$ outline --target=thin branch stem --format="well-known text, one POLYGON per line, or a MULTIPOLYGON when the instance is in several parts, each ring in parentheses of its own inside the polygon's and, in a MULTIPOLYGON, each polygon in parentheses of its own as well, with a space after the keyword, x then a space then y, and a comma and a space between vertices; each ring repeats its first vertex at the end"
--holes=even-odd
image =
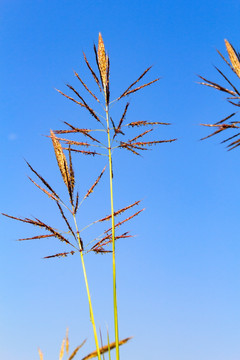
POLYGON ((82 266, 84 277, 85 283, 88 299, 90 315, 90 320, 92 324, 94 335, 97 353, 98 355, 98 360, 101 360, 101 356, 100 351, 97 334, 93 311, 91 298, 90 293, 87 276, 85 264, 84 260, 82 243, 78 229, 78 228, 75 215, 73 212, 73 216, 76 229, 77 233, 77 237, 80 253, 81 258, 82 266))
POLYGON ((112 250, 113 272, 113 293, 114 315, 114 322, 115 332, 116 354, 116 360, 119 360, 119 342, 118 319, 117 302, 116 281, 116 268, 115 247, 115 223, 114 214, 113 195, 113 191, 112 170, 112 162, 111 141, 109 123, 109 106, 107 102, 107 97, 105 97, 106 111, 107 132, 108 138, 108 149, 109 165, 110 187, 111 208, 112 230, 112 250))

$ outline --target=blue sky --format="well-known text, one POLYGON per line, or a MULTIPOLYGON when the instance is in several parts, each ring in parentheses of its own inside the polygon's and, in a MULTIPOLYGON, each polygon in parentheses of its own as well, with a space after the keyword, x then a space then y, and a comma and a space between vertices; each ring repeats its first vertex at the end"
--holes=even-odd
MULTIPOLYGON (((220 79, 213 64, 228 72, 216 49, 226 55, 224 41, 225 37, 239 50, 239 27, 240 5, 238 1, 126 1, 0 0, 0 34, 1 54, 0 58, 1 170, 1 211, 18 216, 37 216, 57 226, 62 224, 51 201, 43 196, 26 178, 30 173, 24 161, 25 158, 60 191, 64 191, 50 142, 45 136, 52 129, 62 128, 61 121, 68 121, 83 127, 94 126, 86 113, 57 93, 55 87, 65 91, 65 84, 69 82, 80 89, 73 75, 74 69, 87 81, 89 74, 83 61, 82 50, 86 53, 90 62, 94 64, 93 45, 101 32, 111 60, 111 95, 115 98, 150 65, 154 67, 145 79, 149 81, 160 76, 162 80, 130 98, 129 121, 145 120, 171 122, 173 126, 159 128, 157 136, 161 138, 178 137, 178 142, 156 146, 141 159, 122 152, 114 154, 114 184, 116 209, 141 198, 146 211, 129 224, 129 230, 138 236, 117 243, 118 293, 121 338, 134 335, 134 340, 121 348, 121 359, 210 360, 239 360, 240 313, 239 308, 240 292, 239 191, 239 149, 228 153, 220 143, 221 137, 203 142, 198 141, 209 132, 198 124, 218 121, 234 111, 221 94, 197 84, 197 73, 215 81, 220 79)), ((80 261, 77 256, 64 259, 42 260, 43 256, 59 251, 58 241, 41 241, 18 243, 16 239, 31 236, 35 229, 2 217, 1 224, 0 285, 0 358, 23 360, 38 359, 37 348, 42 348, 45 360, 57 358, 62 338, 69 326, 71 346, 76 346, 88 337, 82 357, 94 348, 80 261)), ((93 299, 96 320, 105 337, 107 324, 113 341, 111 277, 111 257, 88 254, 86 259, 93 299)), ((83 225, 95 218, 109 213, 108 180, 106 175, 83 209, 80 220, 83 225)), ((75 156, 80 190, 84 193, 102 169, 106 161, 75 156)), ((122 110, 121 105, 114 107, 113 114, 117 116, 122 110)))

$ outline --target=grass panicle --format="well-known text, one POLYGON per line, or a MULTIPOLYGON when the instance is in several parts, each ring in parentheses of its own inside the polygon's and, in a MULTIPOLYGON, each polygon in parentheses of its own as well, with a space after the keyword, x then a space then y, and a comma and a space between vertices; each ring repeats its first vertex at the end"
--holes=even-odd
MULTIPOLYGON (((148 75, 151 68, 150 66, 118 96, 110 102, 110 60, 107 54, 101 33, 99 33, 97 48, 94 44, 94 50, 96 65, 96 70, 89 62, 84 52, 83 55, 85 63, 100 94, 97 94, 96 89, 92 90, 75 70, 74 74, 81 84, 81 90, 88 93, 90 100, 85 100, 81 92, 70 84, 66 85, 70 95, 66 94, 60 90, 56 90, 63 96, 76 104, 81 108, 85 109, 91 120, 95 119, 95 126, 79 127, 64 121, 67 129, 50 130, 50 135, 60 173, 68 192, 69 200, 67 204, 63 201, 44 178, 40 175, 27 163, 30 169, 40 180, 42 186, 38 185, 34 180, 29 178, 38 188, 56 202, 59 213, 64 223, 64 230, 59 230, 38 219, 21 218, 3 214, 9 218, 39 227, 48 233, 19 240, 30 240, 55 237, 64 244, 71 247, 70 251, 60 251, 55 254, 46 256, 45 258, 60 258, 79 253, 81 261, 86 290, 88 299, 90 316, 95 340, 96 350, 81 360, 86 360, 96 357, 101 360, 101 354, 108 352, 110 360, 110 350, 116 347, 116 360, 120 360, 119 346, 126 343, 129 338, 119 341, 119 333, 117 299, 116 250, 115 241, 132 237, 132 235, 121 227, 140 214, 145 209, 141 209, 125 217, 125 212, 134 209, 141 201, 137 201, 116 211, 114 205, 113 170, 113 151, 125 149, 138 156, 141 152, 151 149, 153 145, 174 142, 176 138, 163 140, 151 137, 161 125, 171 125, 165 122, 134 119, 126 120, 129 115, 129 101, 124 104, 119 118, 115 119, 111 116, 111 109, 117 101, 125 101, 127 97, 131 97, 139 91, 152 85, 159 81, 159 78, 141 83, 142 79, 148 75), (108 344, 100 348, 94 319, 90 292, 84 258, 85 254, 91 251, 97 253, 112 253, 113 309, 115 341, 110 343, 108 335, 108 344), (82 198, 76 189, 77 186, 72 158, 72 152, 81 155, 103 156, 107 159, 109 174, 109 186, 110 214, 92 222, 80 229, 78 215, 78 209, 96 188, 105 173, 106 166, 82 198), (107 226, 107 230, 102 231, 90 242, 86 243, 83 232, 91 226, 96 225, 96 228, 111 220, 111 227, 107 226), (115 220, 119 215, 124 217, 115 224, 115 220), (144 131, 137 131, 142 126, 149 127, 144 131), (67 136, 78 136, 77 141, 67 136), (111 243, 111 249, 107 248, 111 243), (94 109, 96 104, 98 108, 94 109)), ((68 360, 72 359, 77 353, 79 349, 77 347, 68 360)), ((234 59, 234 68, 236 72, 237 61, 232 53, 231 58, 234 59)), ((220 89, 218 85, 207 81, 208 85, 220 89)), ((59 359, 63 357, 64 347, 63 344, 59 359)), ((237 92, 233 90, 229 94, 236 96, 237 92)))
MULTIPOLYGON (((200 139, 203 140, 224 132, 225 135, 225 131, 231 129, 237 133, 228 137, 224 139, 221 143, 227 143, 227 149, 232 150, 239 146, 240 142, 239 121, 232 121, 232 119, 238 112, 234 112, 219 121, 212 124, 208 124, 204 123, 200 125, 208 127, 215 129, 212 133, 200 139)), ((215 67, 218 72, 224 79, 230 87, 230 89, 212 81, 208 80, 202 76, 198 76, 205 82, 200 82, 200 84, 206 86, 211 87, 228 95, 227 101, 234 106, 240 107, 240 92, 237 87, 221 70, 215 67)), ((240 55, 229 42, 225 39, 225 44, 229 59, 229 61, 217 50, 219 54, 231 70, 233 73, 237 75, 239 82, 240 74, 240 55)))
MULTIPOLYGON (((101 106, 105 109, 105 114, 101 115, 101 119, 105 117, 106 125, 100 121, 100 115, 91 106, 87 105, 81 94, 70 85, 67 86, 77 96, 78 100, 72 98, 58 90, 63 95, 67 98, 86 108, 89 112, 103 126, 99 129, 79 129, 68 123, 69 130, 57 130, 54 134, 75 134, 88 136, 90 148, 94 146, 94 142, 99 141, 92 133, 102 131, 106 133, 106 143, 101 145, 103 150, 106 149, 106 154, 94 151, 96 149, 79 150, 75 147, 83 145, 69 141, 68 143, 76 146, 70 150, 85 155, 108 155, 109 165, 110 199, 111 209, 111 215, 97 221, 98 222, 112 219, 112 227, 111 234, 99 239, 98 243, 92 246, 91 250, 97 250, 100 252, 109 252, 109 250, 103 249, 103 244, 110 242, 112 243, 113 271, 113 293, 116 353, 116 360, 119 360, 119 346, 118 323, 116 284, 115 235, 115 217, 121 213, 114 211, 113 196, 113 185, 112 154, 114 149, 125 149, 136 155, 140 155, 140 152, 148 150, 153 145, 163 143, 174 142, 176 138, 164 140, 155 139, 157 140, 136 141, 146 136, 153 132, 157 125, 170 125, 167 123, 155 121, 151 122, 142 120, 138 121, 133 121, 124 126, 127 112, 129 106, 129 102, 125 105, 120 119, 117 123, 110 115, 110 108, 114 103, 147 87, 157 82, 158 78, 135 87, 150 70, 151 67, 148 68, 133 82, 127 88, 121 95, 114 100, 110 102, 110 93, 109 89, 110 81, 109 75, 110 63, 109 57, 106 53, 105 47, 101 33, 99 33, 98 42, 98 47, 94 46, 94 50, 97 69, 99 77, 95 74, 97 73, 89 63, 84 53, 84 60, 100 91, 104 96, 104 101, 101 106), (136 128, 141 126, 147 126, 151 127, 149 130, 136 134, 129 140, 123 140, 126 132, 123 128, 136 128), (121 141, 117 140, 121 135, 121 141)), ((82 80, 76 71, 75 74, 83 86, 98 104, 100 99, 95 94, 82 80)), ((130 219, 142 212, 140 211, 127 218, 130 219)), ((118 224, 124 224, 128 220, 126 219, 118 224)), ((124 238, 123 233, 117 238, 124 238)), ((87 192, 86 198, 91 193, 87 192)), ((123 213, 127 208, 122 210, 123 213)), ((90 188, 90 191, 94 189, 90 188)))

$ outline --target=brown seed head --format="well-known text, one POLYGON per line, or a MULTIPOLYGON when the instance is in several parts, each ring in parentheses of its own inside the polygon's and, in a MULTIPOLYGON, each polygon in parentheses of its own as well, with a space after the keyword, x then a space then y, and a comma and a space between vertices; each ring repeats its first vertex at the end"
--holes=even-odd
POLYGON ((51 133, 51 137, 55 153, 55 154, 60 171, 65 184, 68 186, 69 181, 69 177, 67 161, 62 149, 62 147, 59 141, 52 130, 49 132, 51 133))
POLYGON ((38 352, 39 354, 40 360, 43 360, 43 354, 41 350, 39 349, 38 348, 38 352))
POLYGON ((240 78, 240 63, 237 55, 234 49, 230 43, 225 39, 225 43, 226 47, 229 57, 230 60, 233 68, 238 77, 240 78))
POLYGON ((59 360, 62 360, 64 353, 64 351, 65 339, 63 339, 61 347, 59 356, 59 360))
POLYGON ((69 337, 68 336, 69 330, 67 327, 66 334, 66 342, 65 346, 67 354, 69 353, 69 337))
POLYGON ((100 72, 102 80, 103 86, 106 87, 107 85, 107 59, 105 51, 105 48, 101 33, 99 33, 98 48, 98 60, 100 72))

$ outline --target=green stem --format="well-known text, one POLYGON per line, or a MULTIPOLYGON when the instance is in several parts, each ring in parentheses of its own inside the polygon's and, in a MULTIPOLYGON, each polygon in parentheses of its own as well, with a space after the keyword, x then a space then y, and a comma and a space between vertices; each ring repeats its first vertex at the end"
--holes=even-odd
POLYGON ((113 194, 112 169, 112 163, 111 142, 110 134, 109 121, 109 107, 106 101, 106 118, 107 124, 108 146, 109 167, 110 183, 110 187, 111 209, 112 231, 112 250, 113 272, 113 292, 114 314, 114 319, 115 333, 116 355, 116 360, 119 360, 119 344, 118 323, 117 298, 116 285, 116 269, 115 248, 115 224, 114 215, 113 194))
POLYGON ((84 260, 83 253, 82 243, 80 237, 76 220, 75 214, 73 212, 73 216, 76 229, 77 233, 77 237, 80 253, 82 266, 84 277, 85 283, 88 299, 90 315, 90 320, 92 324, 97 353, 98 355, 98 360, 101 360, 100 350, 98 340, 95 322, 93 312, 92 303, 90 293, 87 276, 85 264, 84 260))

